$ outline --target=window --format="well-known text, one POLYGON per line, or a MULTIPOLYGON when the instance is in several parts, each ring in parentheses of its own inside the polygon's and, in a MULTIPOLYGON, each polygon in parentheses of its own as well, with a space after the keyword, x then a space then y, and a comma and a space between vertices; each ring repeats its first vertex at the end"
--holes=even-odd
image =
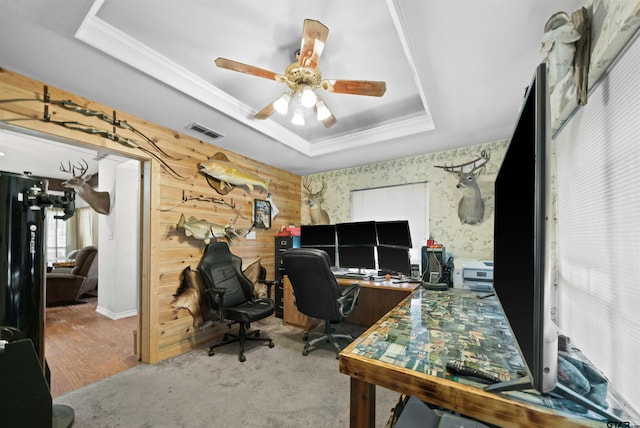
POLYGON ((637 367, 640 344, 638 337, 640 322, 637 312, 640 305, 640 288, 637 283, 640 276, 640 194, 638 190, 640 186, 638 137, 640 133, 640 84, 636 76, 640 61, 640 39, 636 37, 635 41, 603 77, 590 93, 588 105, 578 110, 556 137, 558 192, 557 234, 558 242, 558 323, 560 328, 611 381, 612 388, 622 395, 636 410, 640 411, 640 372, 637 367))
POLYGON ((67 242, 66 236, 67 232, 66 222, 60 219, 54 219, 55 216, 61 216, 64 214, 62 208, 47 208, 47 237, 46 241, 47 255, 47 263, 50 264, 57 261, 66 260, 67 242))
POLYGON ((401 220, 408 220, 412 241, 412 247, 410 251, 411 263, 420 264, 421 256, 420 251, 422 246, 426 244, 429 235, 428 196, 429 187, 427 182, 409 184, 351 191, 350 201, 351 215, 351 222, 374 220, 378 221, 401 220))

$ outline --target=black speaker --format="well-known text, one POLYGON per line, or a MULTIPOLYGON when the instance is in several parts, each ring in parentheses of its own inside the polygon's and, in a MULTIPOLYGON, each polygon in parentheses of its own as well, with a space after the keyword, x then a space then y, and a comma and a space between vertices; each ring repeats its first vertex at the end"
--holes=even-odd
POLYGON ((43 427, 50 428, 52 424, 52 399, 32 342, 28 339, 21 339, 0 345, 0 385, 0 410, 3 426, 10 427, 43 427))

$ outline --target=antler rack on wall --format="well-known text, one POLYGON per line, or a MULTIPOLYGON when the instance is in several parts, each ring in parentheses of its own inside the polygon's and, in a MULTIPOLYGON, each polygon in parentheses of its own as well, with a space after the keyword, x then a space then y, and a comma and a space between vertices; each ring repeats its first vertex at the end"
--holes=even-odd
MULTIPOLYGON (((159 211, 165 212, 170 211, 174 209, 180 205, 186 202, 194 200, 224 205, 228 206, 236 211, 236 206, 233 197, 230 203, 225 201, 223 198, 220 198, 205 196, 201 194, 196 196, 192 196, 190 191, 188 196, 184 189, 182 192, 182 200, 172 207, 167 209, 162 209, 159 211)), ((247 218, 239 213, 238 215, 244 218, 247 218)))
POLYGON ((0 103, 20 102, 31 101, 41 102, 45 104, 42 118, 26 118, 6 119, 1 121, 6 122, 10 122, 24 120, 37 120, 58 125, 69 129, 103 137, 129 148, 140 150, 146 153, 156 160, 160 162, 162 167, 170 174, 176 178, 182 180, 187 180, 191 178, 183 176, 173 169, 161 156, 174 160, 182 160, 172 156, 166 152, 154 141, 125 120, 118 119, 114 110, 112 115, 99 111, 89 109, 69 100, 52 100, 48 91, 48 87, 44 84, 43 93, 43 98, 27 99, 10 99, 0 100, 0 103), (112 131, 95 127, 91 125, 83 124, 77 121, 58 121, 52 120, 49 111, 49 104, 57 105, 67 110, 81 114, 88 117, 94 117, 99 119, 112 125, 112 131), (116 128, 127 130, 132 132, 140 137, 154 149, 152 150, 142 146, 134 139, 118 135, 116 128))

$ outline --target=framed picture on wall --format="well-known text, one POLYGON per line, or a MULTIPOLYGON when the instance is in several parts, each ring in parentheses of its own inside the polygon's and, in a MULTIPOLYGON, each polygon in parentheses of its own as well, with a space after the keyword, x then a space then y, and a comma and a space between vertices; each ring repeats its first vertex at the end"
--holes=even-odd
POLYGON ((271 226, 271 205, 269 201, 265 200, 254 199, 253 216, 253 224, 255 228, 260 229, 269 229, 271 226))

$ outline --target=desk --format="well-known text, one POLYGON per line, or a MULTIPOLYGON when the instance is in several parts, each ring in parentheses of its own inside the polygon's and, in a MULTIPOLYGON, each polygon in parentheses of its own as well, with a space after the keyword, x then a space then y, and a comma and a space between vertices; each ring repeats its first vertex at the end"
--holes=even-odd
MULTIPOLYGON (((348 323, 369 327, 374 324, 383 316, 413 292, 420 285, 413 283, 395 283, 391 281, 378 282, 346 278, 337 278, 338 283, 342 288, 357 283, 361 287, 356 310, 348 318, 348 323)), ((295 299, 290 281, 286 275, 283 279, 283 321, 285 325, 298 327, 308 330, 318 325, 321 321, 313 320, 299 312, 295 306, 295 299)))
POLYGON ((337 278, 338 284, 343 287, 356 283, 360 285, 360 293, 358 297, 358 305, 356 309, 348 318, 349 323, 363 326, 370 327, 413 292, 420 285, 415 283, 397 283, 390 281, 377 282, 365 280, 359 280, 348 278, 337 278))
POLYGON ((493 393, 484 391, 479 384, 447 374, 445 366, 447 358, 477 359, 481 368, 492 372, 505 380, 513 379, 523 364, 496 298, 478 299, 473 295, 455 290, 449 291, 430 291, 419 288, 340 353, 340 372, 351 376, 350 427, 373 427, 375 423, 375 385, 416 397, 430 404, 444 407, 470 417, 501 426, 545 427, 556 426, 597 426, 597 422, 531 403, 544 401, 538 395, 523 393, 493 393), (529 403, 513 396, 526 396, 529 403))

